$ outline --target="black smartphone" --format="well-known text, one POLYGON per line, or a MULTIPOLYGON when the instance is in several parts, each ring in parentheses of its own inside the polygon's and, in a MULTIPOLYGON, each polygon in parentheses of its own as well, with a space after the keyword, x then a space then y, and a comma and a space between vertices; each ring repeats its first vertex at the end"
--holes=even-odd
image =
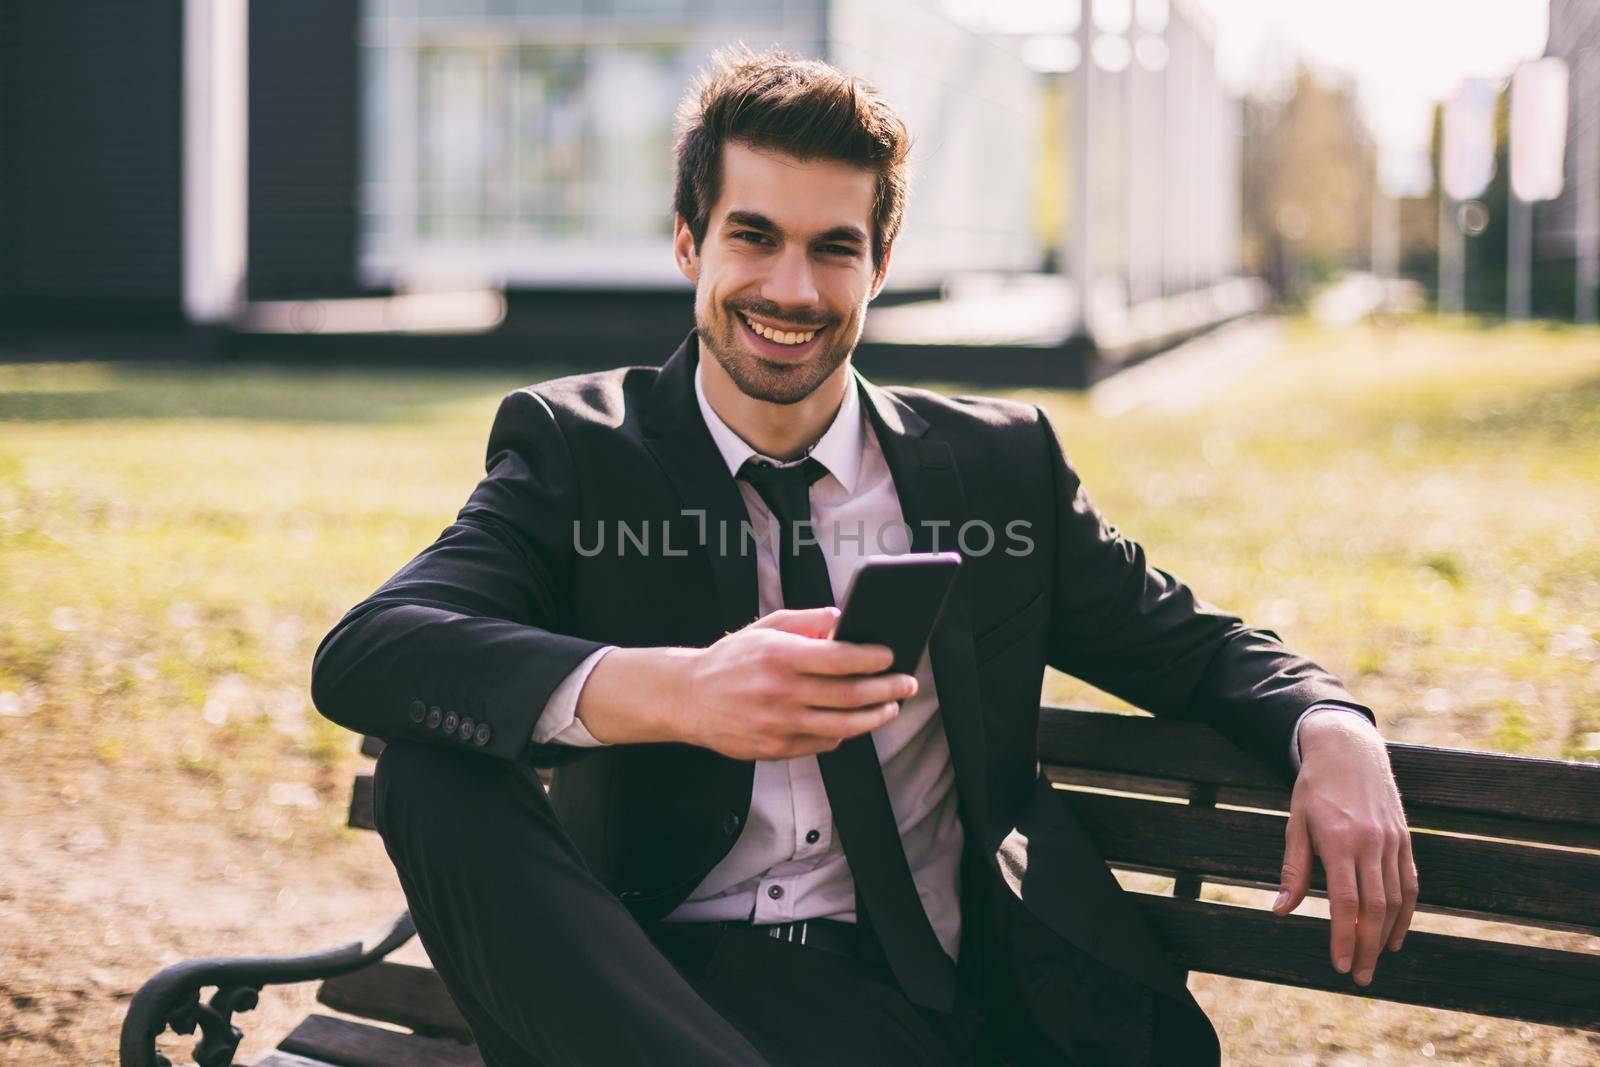
POLYGON ((886 645, 895 653, 891 672, 913 674, 941 614, 963 557, 955 552, 866 556, 853 574, 845 592, 842 612, 833 634, 835 640, 886 645))

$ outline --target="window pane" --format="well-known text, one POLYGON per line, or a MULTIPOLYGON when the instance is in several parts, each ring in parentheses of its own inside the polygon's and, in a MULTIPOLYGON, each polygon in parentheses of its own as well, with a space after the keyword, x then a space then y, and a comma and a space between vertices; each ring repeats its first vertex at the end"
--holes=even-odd
POLYGON ((514 97, 516 152, 517 229, 522 233, 569 232, 587 212, 586 191, 591 172, 584 100, 585 69, 583 51, 577 47, 562 48, 531 46, 517 50, 514 97))
MULTIPOLYGON (((670 235, 673 112, 696 63, 703 57, 675 44, 576 45, 440 43, 421 46, 417 54, 417 232, 424 237, 507 239, 574 236, 629 239, 670 235)), ((368 127, 376 142, 380 130, 368 127)))
POLYGON ((591 116, 597 133, 599 182, 606 211, 597 221, 599 229, 607 235, 632 237, 671 233, 672 114, 688 77, 682 48, 676 45, 626 45, 591 51, 590 79, 591 116))
POLYGON ((426 234, 469 236, 481 231, 494 145, 491 135, 489 53, 484 49, 449 47, 421 49, 418 70, 419 120, 418 159, 418 197, 419 229, 426 234))

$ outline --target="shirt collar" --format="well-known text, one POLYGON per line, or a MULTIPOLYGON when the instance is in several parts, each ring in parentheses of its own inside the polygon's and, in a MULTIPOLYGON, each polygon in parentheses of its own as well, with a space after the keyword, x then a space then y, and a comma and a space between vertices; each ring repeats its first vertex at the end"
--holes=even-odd
MULTIPOLYGON (((832 422, 824 433, 807 451, 806 455, 819 461, 848 493, 853 492, 860 469, 864 442, 864 431, 855 370, 851 367, 844 398, 832 422)), ((760 454, 727 425, 710 404, 703 387, 701 362, 697 361, 694 376, 694 388, 703 419, 731 474, 737 476, 745 461, 753 455, 778 465, 801 461, 782 461, 760 454)))

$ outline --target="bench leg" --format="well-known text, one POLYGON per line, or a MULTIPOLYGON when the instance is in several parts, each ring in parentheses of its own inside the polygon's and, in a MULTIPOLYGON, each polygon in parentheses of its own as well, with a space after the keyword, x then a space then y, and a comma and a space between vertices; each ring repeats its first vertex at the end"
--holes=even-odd
POLYGON ((532 767, 428 745, 398 742, 385 747, 374 774, 374 818, 405 892, 420 938, 491 1067, 516 1064, 641 1063, 703 1067, 761 1064, 762 1057, 740 1032, 693 989, 611 892, 593 875, 561 825, 532 767))

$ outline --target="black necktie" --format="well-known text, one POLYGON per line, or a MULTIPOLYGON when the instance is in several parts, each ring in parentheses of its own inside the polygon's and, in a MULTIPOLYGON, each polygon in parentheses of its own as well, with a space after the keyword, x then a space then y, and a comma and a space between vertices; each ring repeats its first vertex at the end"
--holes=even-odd
MULTIPOLYGON (((836 750, 818 753, 818 762, 835 823, 856 888, 858 918, 864 930, 869 922, 903 991, 912 1002, 941 1011, 951 1010, 955 989, 955 966, 940 944, 918 896, 899 834, 875 746, 869 733, 846 739, 836 750)), ((785 608, 813 608, 834 604, 826 561, 815 536, 799 544, 795 526, 810 523, 809 486, 828 471, 816 458, 782 468, 752 457, 742 467, 738 476, 754 486, 777 521, 777 546, 785 608)))

